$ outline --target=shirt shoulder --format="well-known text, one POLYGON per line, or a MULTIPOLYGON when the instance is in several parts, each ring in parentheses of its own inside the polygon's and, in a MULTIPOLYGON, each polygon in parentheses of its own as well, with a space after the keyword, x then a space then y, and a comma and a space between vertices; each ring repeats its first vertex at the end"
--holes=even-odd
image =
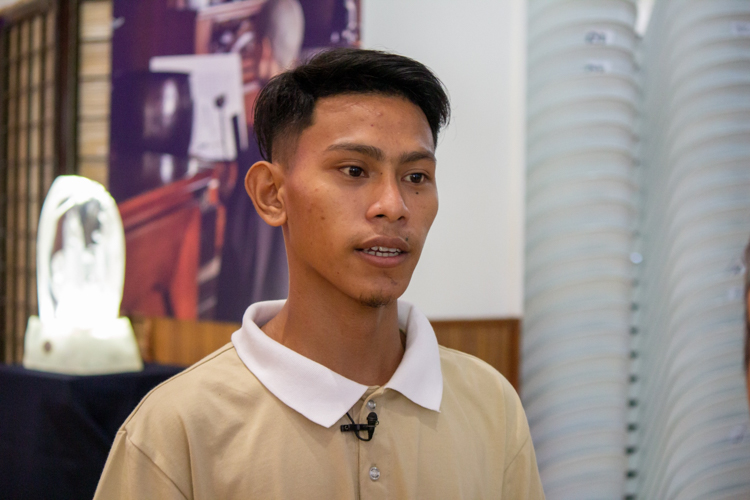
MULTIPOLYGON (((208 442, 224 430, 239 425, 244 415, 261 405, 274 404, 268 392, 240 360, 231 342, 160 385, 147 394, 121 427, 131 442, 158 464, 168 469, 170 464, 184 459, 196 445, 208 442)), ((179 469, 185 464, 178 464, 179 469)))
POLYGON ((154 388, 144 397, 122 426, 127 429, 145 413, 159 413, 180 410, 189 410, 193 406, 203 406, 217 395, 226 391, 251 390, 253 385, 252 381, 258 381, 241 362, 232 344, 229 343, 154 388))
POLYGON ((441 366, 443 373, 444 383, 461 386, 473 392, 478 390, 486 395, 488 391, 494 391, 498 395, 503 395, 507 393, 517 394, 510 382, 498 371, 488 363, 472 355, 443 346, 439 346, 441 366))
POLYGON ((259 382, 242 363, 230 343, 219 349, 153 389, 146 395, 121 426, 100 482, 117 486, 136 483, 136 476, 141 478, 144 486, 150 488, 156 484, 174 485, 175 490, 190 498, 193 486, 192 467, 196 452, 204 455, 216 437, 215 430, 230 427, 242 414, 236 410, 251 401, 254 393, 259 395, 259 382))
POLYGON ((482 431, 488 435, 495 435, 502 432, 507 464, 525 447, 530 445, 531 441, 528 423, 520 398, 515 389, 505 377, 489 364, 471 355, 452 349, 440 346, 441 367, 443 372, 444 388, 444 402, 442 410, 448 411, 458 408, 476 423, 487 427, 482 431))

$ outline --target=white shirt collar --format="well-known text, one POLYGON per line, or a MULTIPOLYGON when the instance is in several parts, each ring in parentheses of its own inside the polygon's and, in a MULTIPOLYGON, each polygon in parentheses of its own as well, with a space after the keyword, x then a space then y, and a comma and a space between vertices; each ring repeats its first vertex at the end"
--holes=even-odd
MULTIPOLYGON (((334 424, 350 410, 366 391, 368 387, 339 375, 328 368, 292 350, 270 338, 259 328, 275 316, 285 304, 284 300, 255 303, 248 308, 244 314, 242 327, 232 335, 232 342, 241 360, 266 388, 280 400, 312 421, 327 428, 334 424)), ((406 332, 406 348, 401 363, 385 387, 396 390, 413 402, 429 410, 439 411, 442 398, 443 384, 438 345, 434 332, 427 318, 412 305, 404 301, 398 301, 399 327, 406 332)))

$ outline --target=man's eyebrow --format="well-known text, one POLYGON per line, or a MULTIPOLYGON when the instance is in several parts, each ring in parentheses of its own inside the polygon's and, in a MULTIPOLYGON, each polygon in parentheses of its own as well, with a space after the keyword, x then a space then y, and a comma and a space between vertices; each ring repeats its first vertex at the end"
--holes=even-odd
POLYGON ((337 144, 333 144, 326 149, 328 151, 346 151, 359 153, 363 155, 371 157, 378 161, 384 160, 385 156, 381 149, 373 146, 355 143, 341 143, 337 144))
MULTIPOLYGON (((325 150, 330 151, 345 151, 354 152, 368 156, 378 161, 382 161, 386 158, 384 152, 379 148, 368 145, 348 142, 331 145, 325 150)), ((410 163, 425 160, 436 161, 434 154, 426 149, 420 151, 416 151, 404 153, 399 157, 399 163, 410 163)))
POLYGON ((429 160, 433 162, 437 162, 435 156, 432 152, 425 150, 420 151, 416 151, 402 154, 399 160, 399 163, 410 163, 419 161, 424 160, 429 160))

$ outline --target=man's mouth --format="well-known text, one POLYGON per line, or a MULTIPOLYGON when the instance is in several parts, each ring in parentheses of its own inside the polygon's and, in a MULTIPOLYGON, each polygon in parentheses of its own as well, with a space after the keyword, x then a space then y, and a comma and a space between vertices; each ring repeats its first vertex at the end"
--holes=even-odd
POLYGON ((380 246, 375 246, 371 247, 362 249, 363 252, 373 256, 384 257, 394 257, 399 255, 403 252, 399 249, 380 246))

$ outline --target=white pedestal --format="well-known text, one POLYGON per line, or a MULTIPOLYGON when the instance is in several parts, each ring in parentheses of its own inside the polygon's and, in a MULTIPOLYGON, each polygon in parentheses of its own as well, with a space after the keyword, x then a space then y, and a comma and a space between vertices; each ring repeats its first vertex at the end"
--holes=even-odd
POLYGON ((43 323, 38 316, 30 316, 25 337, 23 367, 30 369, 76 375, 91 375, 139 371, 144 369, 137 343, 129 319, 119 318, 102 322, 90 328, 73 327, 68 323, 57 321, 43 323))

